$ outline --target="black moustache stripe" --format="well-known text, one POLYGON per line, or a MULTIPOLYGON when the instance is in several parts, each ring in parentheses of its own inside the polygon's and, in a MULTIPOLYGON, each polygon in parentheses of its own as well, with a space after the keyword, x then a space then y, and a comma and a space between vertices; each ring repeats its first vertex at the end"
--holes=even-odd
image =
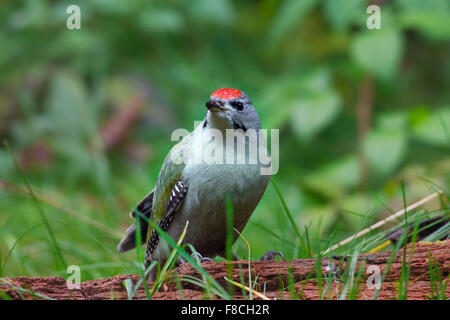
POLYGON ((233 126, 235 130, 240 129, 242 129, 245 133, 247 130, 247 128, 245 126, 241 125, 240 125, 236 122, 233 120, 233 126))

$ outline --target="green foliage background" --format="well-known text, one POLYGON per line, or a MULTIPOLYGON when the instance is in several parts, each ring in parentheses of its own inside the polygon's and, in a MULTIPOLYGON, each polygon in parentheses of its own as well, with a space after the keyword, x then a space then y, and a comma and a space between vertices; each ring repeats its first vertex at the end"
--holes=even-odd
MULTIPOLYGON (((369 30, 366 26, 368 0, 291 0, 237 1, 219 0, 165 1, 77 1, 13 0, 0 3, 0 139, 8 143, 35 192, 46 199, 42 205, 66 262, 82 266, 82 280, 133 272, 134 251, 121 256, 114 250, 120 236, 131 222, 127 213, 154 185, 164 157, 173 145, 169 135, 176 128, 193 129, 193 120, 201 120, 205 113, 204 103, 213 91, 221 87, 240 88, 250 95, 260 115, 263 127, 280 129, 280 169, 275 178, 300 231, 307 226, 313 247, 324 246, 332 238, 338 240, 356 231, 366 213, 373 217, 380 217, 403 206, 400 181, 404 181, 408 203, 424 197, 438 188, 448 191, 450 176, 450 7, 448 0, 418 0, 372 1, 381 6, 382 30, 369 30), (82 12, 81 30, 68 30, 66 7, 78 3, 82 12), (114 118, 129 124, 117 136, 113 131, 119 127, 114 118)), ((24 188, 25 183, 15 168, 10 153, 3 146, 0 150, 0 265, 3 276, 65 274, 36 206, 17 187, 24 188)), ((251 245, 253 259, 270 249, 282 250, 288 258, 297 258, 295 235, 287 221, 273 187, 269 186, 244 233, 251 245)), ((247 252, 243 242, 239 240, 235 248, 241 255, 247 252)))

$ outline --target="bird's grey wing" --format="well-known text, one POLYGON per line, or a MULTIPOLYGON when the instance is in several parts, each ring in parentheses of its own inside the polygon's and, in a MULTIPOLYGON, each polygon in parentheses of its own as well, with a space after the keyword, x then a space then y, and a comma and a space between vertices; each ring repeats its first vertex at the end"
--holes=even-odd
MULTIPOLYGON (((159 226, 163 231, 167 231, 171 224, 175 215, 181 206, 189 188, 187 184, 180 180, 175 183, 175 184, 170 194, 168 202, 165 210, 165 214, 163 219, 159 220, 159 226)), ((159 235, 155 228, 153 229, 149 237, 146 254, 146 260, 149 260, 151 254, 159 242, 159 235)))
MULTIPOLYGON (((155 187, 137 206, 129 215, 135 219, 137 211, 144 215, 147 219, 152 219, 155 223, 160 224, 165 218, 168 212, 171 195, 171 191, 181 177, 181 172, 186 164, 174 161, 174 157, 183 155, 188 156, 189 147, 189 135, 172 148, 165 160, 162 167, 155 187)), ((119 244, 117 248, 119 252, 124 252, 132 249, 136 247, 136 224, 132 224, 126 231, 126 234, 119 244)), ((140 224, 142 244, 148 242, 149 238, 153 231, 144 218, 139 219, 140 224)))
MULTIPOLYGON (((117 250, 120 252, 125 252, 132 249, 136 247, 136 223, 134 223, 129 227, 127 228, 126 233, 124 237, 117 246, 117 250)), ((143 215, 149 220, 151 214, 153 205, 153 201, 155 189, 154 189, 141 201, 140 201, 136 207, 136 209, 130 212, 130 217, 136 218, 136 211, 140 212, 143 215)), ((145 244, 148 227, 148 223, 145 218, 139 217, 139 222, 141 234, 142 244, 145 244)))

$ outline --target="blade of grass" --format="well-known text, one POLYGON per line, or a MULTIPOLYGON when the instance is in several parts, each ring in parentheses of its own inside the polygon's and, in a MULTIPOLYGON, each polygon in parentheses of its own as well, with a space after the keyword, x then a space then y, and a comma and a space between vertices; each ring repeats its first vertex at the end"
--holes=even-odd
POLYGON ((41 298, 47 300, 57 300, 55 299, 42 294, 37 293, 31 290, 26 289, 15 285, 6 279, 2 278, 0 278, 0 284, 10 287, 16 290, 18 294, 23 298, 21 299, 25 299, 25 298, 22 294, 22 293, 26 293, 31 295, 35 297, 41 298))
POLYGON ((440 121, 440 123, 445 134, 447 141, 447 142, 450 147, 450 134, 442 115, 441 112, 438 112, 438 117, 440 121))
POLYGON ((250 293, 251 296, 253 294, 264 300, 271 300, 271 299, 255 290, 248 287, 244 285, 227 278, 228 277, 224 277, 225 280, 238 287, 244 289, 250 293))
POLYGON ((234 215, 233 204, 229 195, 228 194, 226 201, 226 226, 227 230, 226 237, 226 259, 230 261, 233 257, 232 256, 233 234, 234 222, 234 215))
MULTIPOLYGON (((437 215, 439 216, 444 215, 443 217, 431 223, 425 225, 419 228, 418 232, 419 236, 421 232, 430 228, 449 219, 449 218, 445 216, 449 211, 446 209, 442 210, 440 209, 438 210, 433 210, 429 211, 419 210, 415 212, 410 214, 410 219, 419 219, 419 227, 423 220, 426 220, 432 218, 432 216, 437 215)), ((386 235, 391 233, 393 231, 399 229, 399 223, 397 225, 388 229, 383 232, 379 232, 367 238, 368 243, 363 250, 371 252, 376 252, 394 243, 390 240, 386 240, 386 235)), ((425 238, 420 241, 435 241, 439 239, 445 238, 446 235, 450 235, 449 231, 450 228, 444 226, 438 229, 431 233, 425 238)), ((400 223, 403 224, 404 220, 400 223)))
POLYGON ((311 257, 312 255, 311 247, 310 245, 310 241, 308 229, 306 225, 304 226, 305 228, 305 233, 307 244, 308 256, 311 257))
MULTIPOLYGON (((249 287, 251 287, 252 280, 251 279, 251 248, 249 243, 245 237, 236 229, 235 230, 244 241, 246 243, 248 250, 248 271, 249 287)), ((249 299, 252 300, 253 300, 252 291, 249 291, 249 299)))
POLYGON ((12 300, 12 298, 6 293, 4 291, 0 290, 0 299, 3 300, 12 300))
POLYGON ((414 203, 406 208, 399 211, 376 223, 349 237, 327 249, 321 254, 325 254, 324 255, 331 251, 336 249, 347 244, 356 239, 382 226, 388 222, 395 219, 416 208, 430 201, 438 196, 442 192, 438 191, 414 203))
MULTIPOLYGON (((232 249, 234 237, 234 213, 233 204, 229 193, 226 198, 226 237, 225 254, 227 262, 233 259, 232 249)), ((226 263, 226 270, 228 278, 233 276, 233 265, 230 263, 226 263)), ((227 289, 231 297, 233 294, 233 288, 229 283, 227 289)))
POLYGON ((280 199, 283 208, 291 224, 291 225, 295 232, 303 248, 306 249, 306 244, 301 234, 298 229, 291 213, 287 206, 287 205, 273 177, 271 179, 272 184, 274 187, 279 199, 280 199))
POLYGON ((407 266, 405 269, 404 264, 406 264, 405 258, 406 260, 406 245, 404 245, 404 252, 402 264, 401 282, 402 286, 401 296, 400 299, 405 300, 407 299, 407 291, 410 275, 411 274, 412 260, 413 256, 418 233, 419 221, 417 216, 415 217, 414 228, 412 234, 412 238, 409 255, 409 261, 407 262, 407 266))
MULTIPOLYGON (((400 280, 400 289, 398 290, 399 294, 398 295, 398 299, 405 300, 407 295, 407 293, 405 294, 405 290, 407 292, 408 278, 406 276, 407 271, 405 270, 407 269, 406 264, 406 251, 408 239, 407 235, 406 237, 404 237, 403 245, 402 260, 400 280)), ((408 235, 408 222, 408 215, 406 209, 406 194, 403 180, 401 180, 401 185, 402 197, 404 212, 404 234, 408 235)))
POLYGON ((289 244, 291 246, 295 246, 295 244, 287 239, 284 239, 268 228, 264 226, 259 223, 253 221, 249 221, 249 224, 253 225, 265 232, 265 233, 270 235, 285 244, 289 244))
POLYGON ((363 214, 352 211, 345 209, 340 209, 341 212, 345 214, 349 214, 357 216, 371 220, 375 220, 379 221, 383 220, 381 218, 368 216, 365 214, 363 214))
POLYGON ((123 282, 123 286, 125 287, 127 294, 128 300, 132 300, 133 296, 132 291, 133 293, 133 284, 131 279, 125 279, 123 282))
MULTIPOLYGON (((366 213, 364 217, 360 223, 357 229, 358 230, 362 230, 360 229, 364 226, 368 216, 370 215, 373 205, 373 201, 368 208, 366 213)), ((360 243, 364 243, 364 238, 362 242, 358 243, 354 246, 353 244, 354 244, 356 240, 356 236, 354 236, 354 237, 350 243, 350 247, 345 254, 345 256, 346 256, 350 255, 347 253, 350 252, 352 250, 356 250, 356 247, 358 247, 358 250, 361 251, 361 249, 359 246, 360 243)))
MULTIPOLYGON (((168 272, 174 264, 176 255, 177 253, 176 249, 173 249, 170 254, 166 262, 161 271, 161 276, 157 278, 151 292, 151 296, 152 295, 158 291, 164 282, 167 278, 168 274, 168 272)), ((180 246, 186 234, 189 223, 189 220, 187 220, 184 229, 177 242, 177 246, 180 246)))
MULTIPOLYGON (((141 229, 140 225, 141 221, 137 216, 135 220, 136 228, 135 236, 136 250, 136 256, 137 260, 139 263, 143 263, 145 258, 144 257, 143 250, 141 246, 142 242, 142 236, 140 231, 141 229)), ((143 282, 144 288, 145 293, 148 300, 150 300, 152 296, 152 295, 149 289, 148 282, 146 281, 146 277, 147 277, 145 268, 139 268, 141 273, 141 278, 143 282)), ((150 266, 147 271, 150 272, 150 266)), ((136 208, 135 212, 139 211, 136 208)), ((154 267, 156 266, 151 266, 154 267)))
POLYGON ((345 300, 347 295, 347 291, 348 291, 352 292, 354 284, 354 278, 356 266, 357 260, 358 262, 358 257, 364 241, 362 241, 355 250, 351 258, 350 265, 346 274, 347 275, 344 279, 344 285, 343 290, 340 296, 339 295, 339 300, 345 300))
MULTIPOLYGON (((117 239, 122 239, 122 233, 107 226, 103 224, 96 220, 92 219, 85 215, 81 214, 78 212, 62 206, 42 195, 34 191, 34 196, 40 201, 67 214, 88 224, 98 229, 107 233, 111 236, 117 239)), ((0 185, 4 188, 12 191, 17 192, 26 196, 31 196, 28 191, 20 187, 3 180, 0 180, 0 185)))
POLYGON ((356 283, 356 287, 354 284, 352 287, 349 296, 349 300, 353 300, 357 299, 360 292, 361 283, 361 279, 365 269, 365 264, 366 263, 362 262, 359 268, 355 283, 356 283))
POLYGON ((35 196, 30 184, 24 173, 20 168, 13 154, 8 145, 7 141, 4 141, 5 146, 10 154, 17 172, 18 172, 24 181, 31 197, 45 225, 56 254, 62 266, 67 270, 67 264, 63 256, 60 248, 57 242, 52 228, 38 200, 35 196))
POLYGON ((231 298, 224 288, 221 287, 219 283, 208 274, 191 255, 187 253, 184 249, 177 245, 177 243, 153 221, 141 213, 137 210, 134 211, 140 218, 144 220, 148 223, 150 227, 154 228, 163 239, 168 242, 171 247, 176 249, 178 253, 185 261, 189 263, 203 276, 214 286, 215 290, 220 294, 217 295, 227 300, 231 299, 231 298))
POLYGON ((399 250, 403 243, 403 237, 407 237, 407 233, 403 232, 402 236, 396 244, 395 248, 394 249, 391 253, 389 257, 385 268, 381 277, 380 283, 380 287, 376 289, 376 290, 372 298, 374 300, 376 300, 378 296, 380 289, 381 291, 382 286, 381 286, 387 274, 390 270, 390 266, 391 266, 399 250))
POLYGON ((43 225, 43 223, 41 223, 39 224, 34 226, 29 229, 17 238, 10 250, 9 250, 7 255, 5 259, 3 264, 0 264, 0 277, 2 277, 6 266, 11 255, 15 248, 22 239, 29 233, 35 229, 43 225))
POLYGON ((429 266, 430 284, 430 289, 431 299, 435 299, 435 298, 437 295, 437 289, 436 285, 435 272, 433 267, 432 260, 430 253, 430 250, 428 250, 428 260, 429 266))

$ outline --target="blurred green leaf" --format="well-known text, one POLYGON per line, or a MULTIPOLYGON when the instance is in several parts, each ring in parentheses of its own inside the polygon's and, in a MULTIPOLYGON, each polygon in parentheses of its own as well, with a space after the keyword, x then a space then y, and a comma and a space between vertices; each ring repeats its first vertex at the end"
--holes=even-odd
POLYGON ((359 181, 359 165, 356 156, 350 156, 343 159, 335 159, 328 165, 320 168, 311 174, 305 177, 304 180, 305 185, 309 188, 324 195, 329 198, 335 199, 342 196, 350 188, 356 187, 359 181))
POLYGON ((365 21, 365 16, 367 0, 326 0, 324 3, 324 11, 328 19, 335 28, 339 30, 348 29, 351 24, 358 22, 365 21))
POLYGON ((374 129, 367 134, 363 142, 363 149, 364 155, 371 169, 377 174, 384 176, 393 172, 404 158, 406 150, 407 142, 405 134, 398 130, 388 130, 374 129))
POLYGON ((195 21, 201 24, 228 25, 232 24, 235 18, 235 15, 230 1, 224 0, 218 0, 214 1, 206 0, 192 0, 186 3, 186 7, 191 18, 195 21))
POLYGON ((137 7, 140 1, 120 1, 98 0, 90 0, 87 4, 98 11, 105 14, 120 15, 132 13, 137 7))
POLYGON ((421 113, 421 118, 414 124, 412 128, 412 132, 415 138, 424 142, 440 146, 446 146, 450 147, 450 106, 445 108, 439 109, 432 112, 425 113, 421 113))
POLYGON ((377 127, 378 129, 387 130, 396 130, 401 131, 407 129, 408 121, 408 112, 406 111, 397 111, 395 112, 388 112, 380 113, 377 117, 377 127))
POLYGON ((5 179, 10 178, 10 175, 13 174, 14 167, 10 154, 6 151, 4 151, 3 145, 1 150, 0 148, 0 179, 5 179))
POLYGON ((49 50, 53 55, 62 56, 66 55, 68 51, 74 54, 79 55, 88 54, 96 51, 104 46, 103 40, 104 39, 93 33, 87 32, 69 32, 71 33, 63 34, 54 40, 49 50))
POLYGON ((95 149, 94 138, 96 135, 96 114, 90 103, 85 89, 80 80, 75 76, 68 72, 58 72, 54 76, 51 82, 48 100, 48 117, 52 124, 51 133, 48 138, 53 150, 64 159, 65 163, 70 166, 70 170, 65 171, 65 176, 71 179, 76 179, 80 177, 88 177, 94 181, 98 178, 105 175, 105 169, 99 166, 102 160, 98 158, 95 149))
POLYGON ((450 2, 447 0, 433 0, 429 1, 419 0, 399 0, 396 4, 402 9, 399 18, 399 22, 403 27, 415 29, 420 31, 430 38, 446 40, 450 37, 450 26, 449 22, 450 18, 450 2))
POLYGON ((291 126, 298 137, 305 141, 309 140, 321 130, 331 123, 338 113, 340 109, 340 98, 338 94, 332 87, 329 71, 323 68, 318 68, 301 75, 301 77, 288 78, 273 84, 271 90, 266 93, 261 100, 262 113, 268 118, 267 125, 271 128, 281 128, 285 123, 290 122, 291 126), (281 103, 282 108, 278 107, 281 103))
POLYGON ((294 105, 291 121, 293 129, 299 138, 303 140, 309 140, 332 121, 339 112, 340 102, 339 96, 333 91, 329 90, 316 95, 316 96, 297 101, 294 105))
POLYGON ((339 208, 343 211, 342 215, 347 223, 348 222, 353 228, 357 226, 361 223, 362 217, 354 214, 348 213, 348 211, 361 214, 364 216, 367 212, 370 207, 370 205, 373 200, 370 196, 364 193, 360 193, 356 192, 358 193, 350 194, 342 198, 338 199, 339 208))
POLYGON ((450 15, 446 12, 438 12, 434 13, 424 12, 407 12, 400 16, 400 20, 403 27, 417 29, 423 32, 423 33, 431 38, 446 40, 448 40, 450 36, 450 15))
POLYGON ((304 0, 300 1, 296 0, 286 0, 281 2, 278 11, 275 16, 271 27, 269 31, 268 37, 270 46, 276 45, 277 43, 297 26, 301 23, 304 17, 313 7, 317 2, 317 0, 304 0))
POLYGON ((182 16, 176 11, 172 9, 150 7, 146 9, 141 11, 138 16, 136 22, 139 29, 150 33, 157 32, 177 32, 181 30, 184 26, 184 21, 182 16))
POLYGON ((370 73, 381 79, 386 80, 391 79, 396 74, 403 50, 403 44, 402 35, 397 30, 391 29, 386 30, 383 29, 379 30, 372 30, 366 31, 356 36, 352 44, 351 53, 355 62, 362 67, 365 71, 370 73))
POLYGON ((298 98, 293 103, 293 109, 291 119, 291 123, 294 131, 300 139, 308 141, 321 130, 331 123, 331 122, 337 115, 340 109, 340 98, 336 91, 331 86, 329 73, 324 70, 319 70, 308 76, 303 79, 303 86, 299 92, 298 98))
POLYGON ((85 88, 77 77, 67 72, 58 72, 53 78, 51 82, 49 98, 48 97, 49 114, 53 123, 53 128, 58 134, 78 138, 84 139, 88 138, 95 133, 95 113, 93 109, 90 109, 85 88))
POLYGON ((265 117, 265 123, 268 128, 281 128, 288 120, 292 114, 293 102, 297 97, 299 93, 299 79, 280 79, 280 81, 275 81, 271 87, 271 89, 265 92, 260 99, 259 107, 262 113, 265 117), (283 107, 278 107, 281 103, 283 107))
POLYGON ((449 9, 450 7, 448 0, 397 0, 395 5, 397 5, 405 10, 410 11, 418 11, 422 10, 427 11, 444 11, 449 9))
POLYGON ((334 222, 336 218, 336 209, 331 205, 315 205, 317 206, 312 206, 302 212, 302 215, 299 215, 299 224, 305 225, 309 225, 318 221, 320 222, 320 227, 325 230, 327 230, 332 227, 334 222))

